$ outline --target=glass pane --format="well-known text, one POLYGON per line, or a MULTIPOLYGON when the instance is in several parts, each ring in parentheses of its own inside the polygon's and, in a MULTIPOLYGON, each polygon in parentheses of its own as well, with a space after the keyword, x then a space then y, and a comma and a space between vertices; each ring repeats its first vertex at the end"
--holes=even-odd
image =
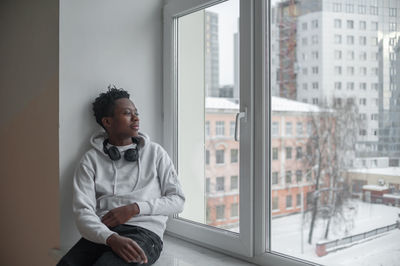
POLYGON ((271 1, 270 15, 271 63, 271 126, 270 174, 271 192, 270 206, 271 220, 271 250, 325 265, 397 265, 400 259, 399 247, 400 231, 395 227, 400 218, 400 38, 399 1, 328 0, 271 1))
POLYGON ((179 217, 239 233, 239 142, 234 139, 236 125, 235 120, 239 107, 239 41, 238 34, 239 0, 231 0, 178 18, 178 169, 187 199, 184 212, 179 217))

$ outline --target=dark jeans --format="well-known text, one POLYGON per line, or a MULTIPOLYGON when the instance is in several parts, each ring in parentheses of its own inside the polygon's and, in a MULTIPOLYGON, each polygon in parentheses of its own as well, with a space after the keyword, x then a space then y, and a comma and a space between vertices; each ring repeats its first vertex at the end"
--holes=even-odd
POLYGON ((144 266, 151 265, 156 262, 159 257, 163 247, 163 243, 158 235, 148 230, 137 226, 119 225, 111 229, 111 230, 118 233, 119 235, 133 239, 142 248, 146 255, 148 260, 148 264, 130 263, 126 262, 116 254, 112 250, 109 246, 101 244, 94 243, 83 238, 78 241, 58 263, 57 266, 87 266, 91 265, 100 266, 106 266, 139 265, 144 266))

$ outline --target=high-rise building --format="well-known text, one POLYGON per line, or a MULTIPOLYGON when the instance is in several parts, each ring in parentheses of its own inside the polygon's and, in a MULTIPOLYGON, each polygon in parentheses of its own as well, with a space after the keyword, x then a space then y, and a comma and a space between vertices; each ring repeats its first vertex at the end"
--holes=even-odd
POLYGON ((206 96, 211 97, 219 97, 219 52, 218 29, 218 14, 210 11, 206 11, 205 14, 205 88, 206 96))

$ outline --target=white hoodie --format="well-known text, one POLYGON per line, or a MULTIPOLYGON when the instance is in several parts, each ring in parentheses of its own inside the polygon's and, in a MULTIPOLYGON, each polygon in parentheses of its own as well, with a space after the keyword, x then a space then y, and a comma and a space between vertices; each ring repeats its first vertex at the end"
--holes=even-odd
POLYGON ((139 144, 139 158, 137 162, 126 161, 123 157, 124 150, 133 148, 135 144, 117 147, 121 154, 121 159, 113 162, 103 150, 103 142, 107 135, 105 131, 100 131, 91 137, 92 148, 84 154, 75 172, 73 183, 73 210, 77 227, 83 237, 93 242, 105 244, 108 237, 114 232, 101 222, 101 217, 114 208, 137 202, 140 210, 140 214, 131 218, 125 224, 143 227, 156 233, 162 240, 168 215, 182 212, 185 198, 175 170, 173 164, 165 150, 159 145, 150 141, 149 137, 142 133, 138 133, 142 140, 139 144))

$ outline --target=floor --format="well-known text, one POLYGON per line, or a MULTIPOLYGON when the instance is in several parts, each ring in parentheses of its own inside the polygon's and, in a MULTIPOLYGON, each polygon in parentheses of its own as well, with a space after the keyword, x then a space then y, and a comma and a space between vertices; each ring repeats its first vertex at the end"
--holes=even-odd
POLYGON ((172 237, 168 235, 164 235, 164 248, 162 253, 158 261, 152 265, 157 266, 190 266, 194 265, 221 266, 238 266, 255 265, 244 261, 239 260, 211 250, 204 248, 198 246, 176 238, 172 237))

